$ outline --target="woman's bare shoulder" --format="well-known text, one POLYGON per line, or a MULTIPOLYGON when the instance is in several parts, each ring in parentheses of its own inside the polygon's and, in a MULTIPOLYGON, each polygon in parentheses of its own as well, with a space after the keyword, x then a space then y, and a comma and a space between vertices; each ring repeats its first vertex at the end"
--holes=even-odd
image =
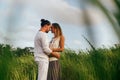
POLYGON ((65 40, 65 38, 63 35, 61 36, 60 37, 61 40, 65 40))

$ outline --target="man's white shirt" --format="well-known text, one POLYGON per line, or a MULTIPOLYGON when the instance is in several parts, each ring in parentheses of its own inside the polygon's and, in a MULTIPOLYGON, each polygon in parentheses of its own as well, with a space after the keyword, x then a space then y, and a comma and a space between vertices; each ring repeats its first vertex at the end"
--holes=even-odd
POLYGON ((35 37, 34 42, 34 53, 35 61, 47 61, 48 62, 49 61, 49 57, 48 56, 52 51, 49 47, 49 42, 48 41, 47 34, 45 32, 39 31, 38 31, 35 37))

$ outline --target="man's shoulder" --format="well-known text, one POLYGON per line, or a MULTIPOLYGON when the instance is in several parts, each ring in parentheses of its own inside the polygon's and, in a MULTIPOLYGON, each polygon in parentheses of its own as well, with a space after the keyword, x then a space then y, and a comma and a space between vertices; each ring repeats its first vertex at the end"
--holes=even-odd
POLYGON ((46 36, 46 33, 41 31, 37 31, 39 32, 37 34, 42 37, 46 36))

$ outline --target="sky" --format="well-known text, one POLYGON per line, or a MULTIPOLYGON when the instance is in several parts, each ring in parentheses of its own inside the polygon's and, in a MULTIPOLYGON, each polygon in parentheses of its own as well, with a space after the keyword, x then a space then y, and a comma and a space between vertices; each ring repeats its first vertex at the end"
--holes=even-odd
MULTIPOLYGON (((52 23, 56 22, 60 24, 61 27, 65 37, 65 48, 70 48, 76 50, 82 49, 84 50, 90 47, 86 40, 82 37, 85 36, 88 40, 92 41, 88 38, 91 36, 87 31, 88 26, 85 24, 83 14, 83 0, 0 0, 0 43, 7 43, 12 45, 16 47, 22 47, 20 48, 29 47, 33 47, 34 45, 34 39, 35 35, 40 28, 40 19, 44 18, 52 22, 52 23)), ((98 47, 103 47, 103 45, 107 47, 112 46, 117 43, 118 43, 118 39, 110 23, 107 19, 106 17, 101 10, 94 6, 89 4, 90 5, 86 5, 86 9, 91 20, 92 24, 91 29, 92 29, 93 37, 92 37, 95 42, 95 46, 98 47)), ((101 1, 106 7, 111 12, 116 11, 116 9, 114 3, 113 4, 112 0, 101 0, 101 1), (105 1, 110 4, 104 4, 105 1)), ((50 41, 53 35, 50 31, 48 34, 48 40, 50 41)))

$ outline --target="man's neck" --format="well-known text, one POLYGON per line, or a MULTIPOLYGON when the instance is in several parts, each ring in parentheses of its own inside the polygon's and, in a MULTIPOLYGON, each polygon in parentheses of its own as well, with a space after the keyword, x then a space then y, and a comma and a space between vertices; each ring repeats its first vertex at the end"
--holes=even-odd
POLYGON ((42 27, 39 31, 45 32, 45 31, 42 27))

